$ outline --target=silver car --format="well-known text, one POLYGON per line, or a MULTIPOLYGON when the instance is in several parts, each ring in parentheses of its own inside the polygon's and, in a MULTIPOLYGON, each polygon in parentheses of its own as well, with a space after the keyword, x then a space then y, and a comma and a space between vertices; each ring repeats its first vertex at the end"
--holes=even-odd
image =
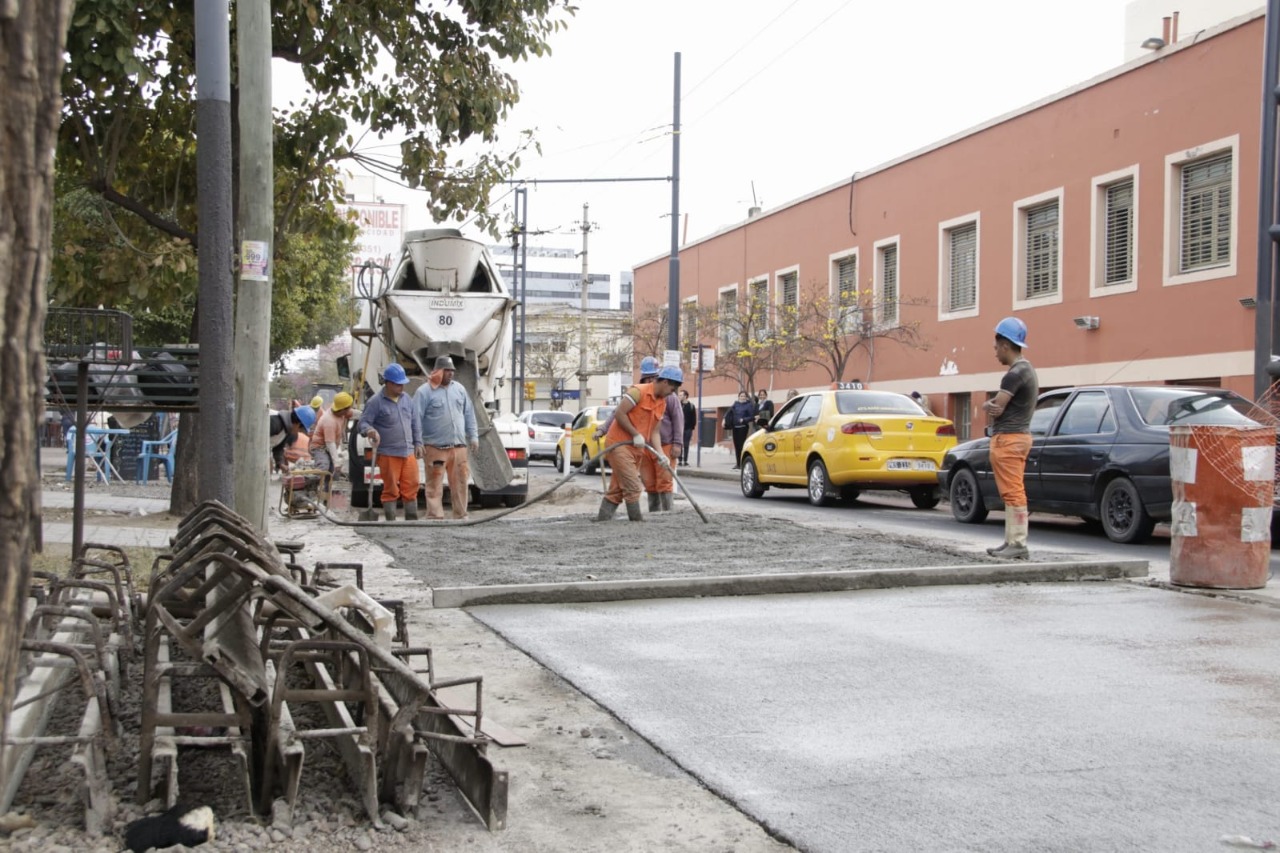
POLYGON ((554 460, 557 446, 564 434, 564 427, 573 420, 573 412, 551 410, 527 410, 519 415, 518 419, 525 425, 528 431, 529 443, 528 459, 532 460, 540 458, 554 460))

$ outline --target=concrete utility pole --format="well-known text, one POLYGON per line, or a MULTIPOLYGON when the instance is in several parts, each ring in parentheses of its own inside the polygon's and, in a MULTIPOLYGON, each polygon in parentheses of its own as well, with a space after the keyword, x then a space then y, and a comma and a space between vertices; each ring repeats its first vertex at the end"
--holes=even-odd
POLYGON ((240 167, 239 205, 240 269, 235 318, 235 445, 240 454, 235 468, 235 509, 261 531, 266 532, 268 428, 269 335, 272 306, 273 216, 273 169, 270 0, 237 0, 239 81, 240 167))
POLYGON ((588 297, 590 284, 588 256, 588 239, 592 226, 588 218, 589 204, 584 202, 581 227, 583 235, 580 326, 579 331, 579 361, 578 376, 579 398, 578 402, 580 411, 586 404, 588 376, 587 368, 588 322, 587 314, 589 307, 588 297))
POLYGON ((229 0, 195 0, 195 36, 197 84, 197 179, 199 230, 198 263, 198 330, 200 351, 200 379, 198 393, 200 417, 197 496, 200 501, 217 500, 229 506, 234 502, 234 408, 231 353, 233 336, 232 285, 233 243, 232 239, 229 0))

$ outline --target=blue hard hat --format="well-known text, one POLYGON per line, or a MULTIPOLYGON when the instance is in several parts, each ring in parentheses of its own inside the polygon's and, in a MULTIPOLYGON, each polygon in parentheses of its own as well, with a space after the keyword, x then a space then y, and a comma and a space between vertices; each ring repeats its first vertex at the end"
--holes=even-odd
POLYGON ((650 356, 646 356, 641 360, 640 367, 640 374, 643 376, 653 375, 659 373, 659 361, 654 357, 650 356))
POLYGON ((656 375, 660 379, 671 381, 678 385, 683 382, 683 371, 677 366, 670 365, 661 368, 656 375))
POLYGON ((315 411, 308 405, 296 407, 293 411, 294 416, 302 426, 304 430, 309 432, 313 427, 315 420, 315 411))
POLYGON ((397 363, 391 363, 383 370, 383 382, 390 382, 403 385, 407 383, 407 376, 403 367, 397 363))
POLYGON ((995 328, 996 335, 1006 338, 1017 347, 1026 349, 1027 326, 1023 321, 1015 317, 1006 317, 999 322, 995 328))

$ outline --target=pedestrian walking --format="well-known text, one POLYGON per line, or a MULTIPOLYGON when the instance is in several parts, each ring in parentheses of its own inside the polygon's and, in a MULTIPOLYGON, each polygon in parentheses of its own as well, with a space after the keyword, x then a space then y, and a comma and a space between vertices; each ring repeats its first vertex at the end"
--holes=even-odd
POLYGON ((691 441, 694 432, 698 416, 696 406, 690 401, 688 392, 681 388, 679 395, 681 402, 681 408, 684 420, 683 427, 683 443, 680 456, 680 464, 687 467, 691 441))
POLYGON ((1010 559, 1026 559, 1028 555, 1027 541, 1029 521, 1025 485, 1025 468, 1032 441, 1029 428, 1038 393, 1038 378, 1032 364, 1022 355, 1026 346, 1027 328, 1024 322, 1014 317, 1005 317, 995 327, 995 354, 998 361, 1008 369, 1001 381, 1000 390, 982 406, 991 421, 990 458, 997 488, 1005 506, 1005 536, 1003 545, 986 549, 990 555, 1010 559))
POLYGON ((607 446, 611 446, 608 456, 612 472, 608 490, 602 500, 596 520, 606 521, 612 518, 621 502, 626 504, 628 520, 643 521, 639 500, 643 488, 639 468, 642 455, 648 455, 647 446, 661 444, 660 426, 666 409, 666 399, 677 391, 684 378, 679 367, 667 366, 659 371, 657 379, 650 383, 633 386, 623 395, 614 413, 615 421, 605 437, 607 446))
POLYGON ((479 449, 477 423, 473 402, 467 389, 454 380, 456 369, 452 357, 445 355, 435 359, 433 372, 415 394, 415 406, 421 425, 426 477, 426 514, 428 519, 443 519, 443 481, 447 473, 450 487, 451 516, 457 521, 467 518, 470 476, 468 451, 475 452, 479 449))
POLYGON ((405 520, 416 520, 419 485, 418 459, 423 455, 421 427, 413 402, 405 391, 407 377, 402 365, 393 362, 383 370, 383 389, 370 398, 358 424, 358 430, 373 446, 382 480, 382 503, 384 520, 396 520, 397 501, 404 499, 405 520))
POLYGON ((737 401, 727 410, 724 425, 726 430, 731 431, 734 448, 734 460, 733 471, 738 469, 745 441, 753 425, 756 409, 747 392, 744 390, 739 392, 737 401))

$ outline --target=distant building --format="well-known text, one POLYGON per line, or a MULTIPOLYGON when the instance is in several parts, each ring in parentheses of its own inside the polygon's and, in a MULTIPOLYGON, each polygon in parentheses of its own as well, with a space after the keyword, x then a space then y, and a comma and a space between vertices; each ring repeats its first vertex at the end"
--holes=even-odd
MULTIPOLYGON (((581 308, 581 294, 582 270, 578 254, 572 249, 529 246, 523 250, 529 270, 524 280, 526 305, 566 305, 581 308)), ((518 297, 521 283, 511 244, 489 246, 503 278, 509 283, 512 293, 518 297)), ((589 273, 588 309, 605 310, 611 307, 611 283, 609 274, 589 273)))

